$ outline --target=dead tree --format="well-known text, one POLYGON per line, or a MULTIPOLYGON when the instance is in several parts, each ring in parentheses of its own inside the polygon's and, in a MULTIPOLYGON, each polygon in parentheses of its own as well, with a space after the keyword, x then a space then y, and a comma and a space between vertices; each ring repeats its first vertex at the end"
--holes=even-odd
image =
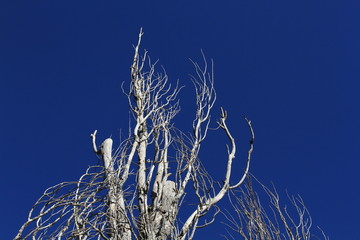
POLYGON ((251 154, 253 150, 254 133, 250 121, 245 118, 251 137, 248 155, 244 162, 244 170, 240 175, 232 173, 232 163, 235 158, 236 143, 226 123, 228 113, 221 108, 218 128, 224 132, 229 142, 228 152, 224 159, 226 169, 221 184, 215 183, 206 171, 199 159, 200 148, 208 133, 210 121, 210 114, 216 99, 214 86, 213 63, 209 67, 204 57, 205 67, 200 67, 199 63, 193 62, 196 74, 192 78, 196 93, 196 109, 191 134, 187 134, 174 127, 173 119, 180 110, 177 96, 181 88, 177 85, 173 86, 168 83, 168 77, 165 72, 157 73, 146 52, 140 57, 139 50, 143 32, 140 32, 131 67, 131 82, 128 90, 123 90, 127 97, 130 109, 134 118, 134 124, 131 134, 114 150, 112 138, 105 139, 98 150, 96 139, 97 130, 91 135, 93 148, 102 161, 103 165, 90 167, 78 181, 61 183, 46 190, 32 208, 25 222, 14 239, 104 239, 119 240, 142 239, 152 240, 159 239, 192 239, 197 228, 211 224, 219 210, 216 204, 225 197, 228 191, 238 187, 244 182, 249 170, 251 154), (197 198, 191 214, 184 217, 181 211, 185 198, 191 194, 197 198))

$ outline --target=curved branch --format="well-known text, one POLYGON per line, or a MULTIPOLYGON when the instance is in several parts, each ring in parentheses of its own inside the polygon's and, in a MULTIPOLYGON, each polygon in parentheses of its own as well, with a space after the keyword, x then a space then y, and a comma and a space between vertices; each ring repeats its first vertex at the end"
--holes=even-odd
POLYGON ((245 120, 247 123, 251 133, 251 138, 249 142, 250 143, 250 147, 248 151, 247 162, 246 168, 244 173, 242 177, 238 183, 232 186, 230 186, 230 190, 231 189, 235 188, 239 186, 243 183, 246 178, 248 174, 251 160, 251 156, 253 151, 254 145, 253 147, 255 137, 253 128, 252 127, 250 119, 249 121, 245 116, 245 120))

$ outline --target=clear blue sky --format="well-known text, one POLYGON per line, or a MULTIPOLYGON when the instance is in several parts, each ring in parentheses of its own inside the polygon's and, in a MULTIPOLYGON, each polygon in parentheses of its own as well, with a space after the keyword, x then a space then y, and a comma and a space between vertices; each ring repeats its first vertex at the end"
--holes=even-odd
MULTIPOLYGON (((230 125, 238 140, 241 151, 246 151, 249 135, 241 116, 246 115, 252 120, 256 135, 255 149, 251 171, 264 183, 274 182, 279 190, 302 195, 313 217, 314 224, 322 227, 332 239, 358 239, 360 204, 359 184, 360 86, 360 1, 336 0, 272 0, 196 1, 192 0, 158 1, 67 1, 26 1, 2 0, 0 4, 0 134, 1 170, 0 180, 1 198, 0 239, 11 239, 24 221, 31 206, 46 188, 62 181, 77 179, 88 166, 97 162, 91 148, 89 134, 95 129, 99 130, 99 137, 119 137, 120 129, 127 131, 129 117, 125 99, 120 90, 120 84, 129 80, 129 70, 132 54, 132 45, 136 42, 139 28, 143 27, 145 32, 143 45, 154 59, 159 59, 173 82, 177 79, 186 87, 181 96, 184 111, 174 120, 190 127, 192 89, 188 74, 193 72, 188 58, 201 61, 200 49, 204 50, 207 57, 214 59, 218 105, 228 110, 230 125)), ((210 157, 223 142, 208 141, 205 156, 210 172, 215 172, 219 165, 210 157)), ((208 235, 215 240, 220 228, 199 232, 198 239, 208 235)))

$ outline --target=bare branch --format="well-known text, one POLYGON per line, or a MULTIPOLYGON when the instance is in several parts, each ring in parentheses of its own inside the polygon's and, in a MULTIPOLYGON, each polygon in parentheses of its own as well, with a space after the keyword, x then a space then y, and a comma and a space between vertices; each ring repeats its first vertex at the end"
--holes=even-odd
MULTIPOLYGON (((288 198, 293 210, 295 210, 294 214, 291 214, 287 208, 280 205, 280 198, 274 187, 272 191, 257 180, 256 180, 262 190, 268 195, 270 202, 270 208, 273 214, 268 216, 267 211, 268 207, 263 207, 261 204, 260 199, 252 184, 252 178, 248 176, 245 187, 237 188, 230 193, 229 198, 232 206, 237 214, 236 218, 229 212, 224 213, 228 221, 224 224, 242 236, 245 239, 262 239, 291 240, 310 239, 312 236, 318 239, 320 239, 311 233, 312 220, 303 200, 300 196, 295 197, 288 195, 288 198)), ((322 231, 323 239, 327 239, 322 231)))

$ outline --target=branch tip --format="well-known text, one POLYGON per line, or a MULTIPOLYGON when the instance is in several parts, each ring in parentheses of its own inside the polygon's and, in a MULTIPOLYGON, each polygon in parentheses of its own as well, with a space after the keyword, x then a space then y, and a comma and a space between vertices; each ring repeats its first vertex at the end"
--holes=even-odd
POLYGON ((94 152, 97 154, 99 153, 99 150, 97 149, 96 142, 96 138, 97 130, 95 130, 94 133, 93 132, 90 136, 92 139, 92 143, 94 152))

